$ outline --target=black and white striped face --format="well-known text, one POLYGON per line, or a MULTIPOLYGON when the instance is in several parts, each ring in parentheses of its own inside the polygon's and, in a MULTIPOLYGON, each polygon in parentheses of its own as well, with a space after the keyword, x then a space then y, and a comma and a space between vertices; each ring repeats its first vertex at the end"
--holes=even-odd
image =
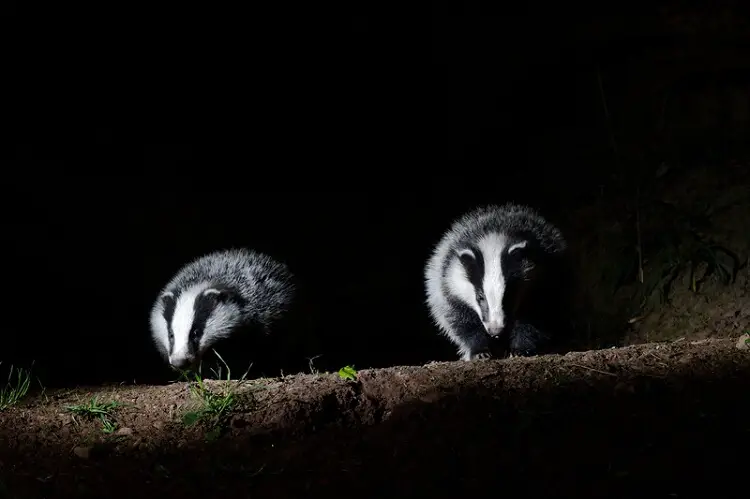
POLYGON ((506 329, 522 298, 523 286, 534 267, 528 256, 529 242, 523 239, 513 240, 500 233, 490 233, 472 244, 460 247, 455 253, 457 261, 449 267, 448 282, 452 292, 466 303, 470 305, 480 318, 488 334, 494 337, 498 336, 506 329))
POLYGON ((194 286, 176 294, 172 292, 164 293, 161 297, 163 308, 163 337, 170 364, 178 369, 184 369, 193 365, 199 361, 205 351, 219 340, 229 336, 240 318, 241 308, 241 297, 229 288, 194 286))

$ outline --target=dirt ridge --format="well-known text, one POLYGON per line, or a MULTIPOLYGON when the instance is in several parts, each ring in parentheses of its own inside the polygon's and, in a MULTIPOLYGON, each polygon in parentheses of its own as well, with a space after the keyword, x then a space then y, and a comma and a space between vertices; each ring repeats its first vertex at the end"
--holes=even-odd
POLYGON ((356 382, 341 379, 337 374, 306 374, 249 382, 237 391, 246 395, 227 422, 226 434, 207 442, 204 427, 185 427, 179 418, 191 401, 184 383, 161 386, 115 386, 52 391, 0 413, 0 497, 132 497, 133 493, 176 497, 246 497, 250 489, 259 496, 302 497, 311 491, 372 497, 412 493, 481 492, 500 485, 524 487, 528 496, 555 497, 566 494, 581 497, 639 497, 646 482, 673 494, 675 482, 682 491, 724 475, 742 462, 712 447, 750 441, 750 427, 744 415, 750 410, 745 393, 750 377, 750 351, 738 349, 734 340, 712 339, 694 342, 682 341, 540 357, 476 362, 447 362, 359 371, 356 382), (104 436, 98 421, 72 421, 64 406, 84 402, 94 395, 131 404, 118 410, 114 417, 126 435, 104 436), (625 472, 632 478, 632 494, 606 489, 625 472), (658 471, 665 463, 674 463, 670 472, 658 471))
MULTIPOLYGON (((239 397, 251 396, 252 403, 238 404, 229 421, 229 432, 256 437, 266 434, 271 436, 308 434, 325 427, 350 427, 383 423, 402 406, 412 403, 437 403, 444 399, 473 393, 490 393, 511 403, 519 403, 527 392, 540 393, 565 384, 581 382, 605 390, 641 378, 679 377, 683 372, 695 376, 720 376, 717 366, 724 366, 723 371, 750 370, 750 355, 736 348, 734 340, 713 339, 701 341, 649 344, 548 356, 476 362, 439 362, 418 366, 405 366, 359 371, 356 382, 343 380, 335 373, 294 375, 251 382, 235 391, 239 397), (710 366, 709 372, 702 372, 702 366, 710 366)), ((157 426, 167 429, 163 438, 151 438, 151 442, 162 449, 172 443, 179 432, 181 439, 203 441, 203 430, 180 427, 180 413, 188 409, 192 404, 185 382, 161 386, 126 385, 101 387, 82 387, 76 390, 55 390, 28 400, 0 414, 0 445, 6 448, 24 447, 34 441, 57 441, 70 448, 69 436, 90 437, 98 431, 97 422, 78 421, 77 431, 66 431, 65 406, 83 402, 94 395, 103 400, 112 399, 129 404, 116 412, 119 425, 136 429, 139 425, 139 410, 153 414, 145 423, 162 420, 157 426), (52 424, 44 418, 34 418, 33 413, 44 405, 60 417, 52 424), (29 440, 19 441, 18 427, 35 436, 29 440)), ((207 381, 208 386, 216 387, 223 382, 207 381)))

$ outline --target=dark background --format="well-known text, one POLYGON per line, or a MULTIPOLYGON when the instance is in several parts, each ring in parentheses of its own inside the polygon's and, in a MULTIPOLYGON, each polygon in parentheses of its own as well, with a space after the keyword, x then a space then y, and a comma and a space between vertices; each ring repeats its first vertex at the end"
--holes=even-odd
POLYGON ((740 2, 661 2, 642 5, 489 6, 466 2, 459 5, 434 3, 428 12, 386 15, 364 8, 344 14, 279 15, 269 18, 229 12, 181 10, 149 16, 122 10, 111 24, 55 27, 53 10, 33 21, 16 4, 10 7, 26 37, 18 43, 8 145, 4 148, 3 245, 6 255, 3 362, 36 363, 47 385, 157 380, 160 364, 149 338, 148 312, 160 288, 188 260, 215 249, 247 245, 285 261, 318 298, 316 334, 322 346, 315 366, 332 370, 350 363, 360 368, 456 359, 454 347, 432 327, 424 301, 422 270, 431 249, 454 218, 481 203, 528 202, 557 223, 567 208, 586 202, 614 178, 636 178, 666 157, 699 162, 706 150, 732 150, 748 138, 718 131, 676 140, 665 131, 664 116, 679 114, 679 106, 663 109, 664 95, 682 87, 729 78, 748 82, 750 54, 746 18, 740 2))

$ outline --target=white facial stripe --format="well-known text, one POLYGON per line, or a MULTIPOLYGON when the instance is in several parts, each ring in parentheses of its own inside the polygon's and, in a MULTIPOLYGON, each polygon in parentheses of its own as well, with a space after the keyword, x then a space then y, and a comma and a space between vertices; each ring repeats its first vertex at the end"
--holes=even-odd
POLYGON ((209 294, 220 294, 221 292, 220 290, 211 288, 210 289, 206 289, 204 292, 204 294, 208 295, 209 294))
POLYGON ((527 243, 527 241, 523 241, 518 243, 517 243, 509 247, 508 252, 508 254, 510 254, 516 250, 519 249, 526 247, 527 243))
POLYGON ((195 299, 201 292, 204 288, 196 286, 184 291, 179 297, 176 304, 172 322, 172 329, 174 336, 174 349, 170 356, 171 360, 183 357, 188 353, 187 349, 190 331, 193 322, 194 314, 194 303, 195 299))
POLYGON ((453 259, 448 269, 446 279, 451 293, 466 303, 471 305, 474 310, 481 316, 481 312, 476 300, 476 295, 474 287, 468 279, 465 269, 457 259, 453 259))
POLYGON ((479 240, 477 245, 482 253, 484 262, 484 276, 483 287, 489 313, 487 319, 486 324, 496 324, 504 327, 503 297, 505 290, 505 277, 502 270, 501 257, 503 251, 507 243, 505 236, 501 234, 491 233, 479 240))

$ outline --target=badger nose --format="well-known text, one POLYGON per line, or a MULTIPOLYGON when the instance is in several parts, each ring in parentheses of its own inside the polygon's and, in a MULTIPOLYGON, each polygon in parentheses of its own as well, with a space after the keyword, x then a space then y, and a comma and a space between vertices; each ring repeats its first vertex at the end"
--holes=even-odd
POLYGON ((503 327, 502 323, 498 322, 488 322, 484 324, 486 329, 489 335, 495 337, 499 335, 503 331, 503 327))
POLYGON ((170 357, 170 364, 174 367, 178 369, 184 369, 192 365, 193 361, 191 358, 184 356, 179 356, 175 357, 170 357))

